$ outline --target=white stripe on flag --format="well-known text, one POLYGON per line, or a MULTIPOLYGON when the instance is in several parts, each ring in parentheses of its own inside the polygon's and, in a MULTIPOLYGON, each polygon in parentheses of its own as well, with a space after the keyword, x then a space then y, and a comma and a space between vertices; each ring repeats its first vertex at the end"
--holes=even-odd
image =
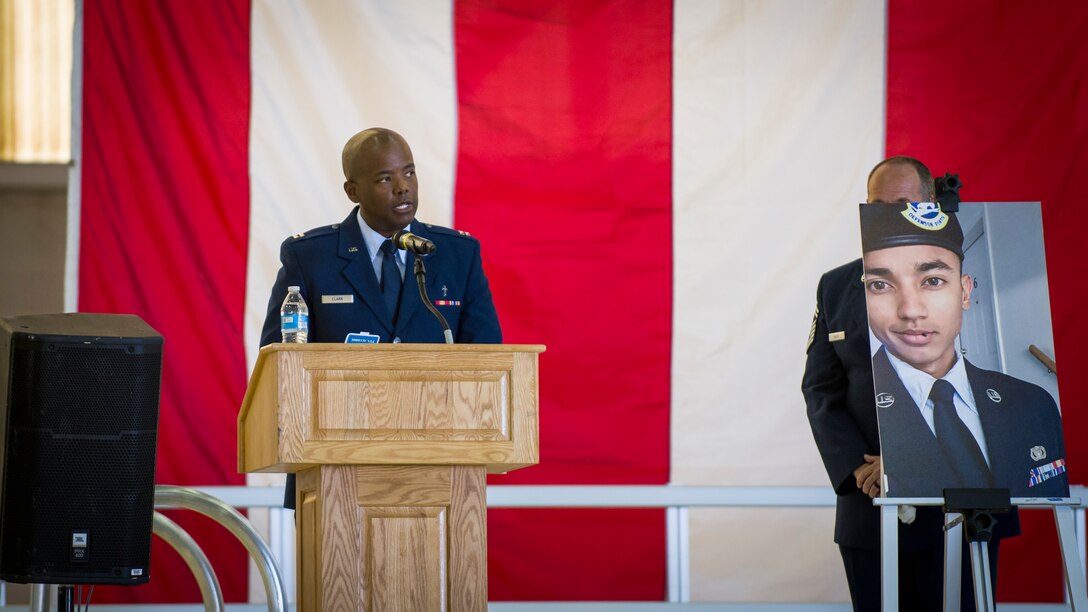
MULTIPOLYGON (((827 485, 827 478, 812 440, 800 391, 805 346, 819 274, 860 254, 856 203, 864 200, 866 175, 883 151, 884 47, 884 4, 864 1, 809 4, 783 0, 730 3, 683 1, 676 3, 674 55, 674 307, 672 381, 672 481, 679 484, 780 485, 827 485)), ((844 600, 845 584, 832 540, 833 513, 826 511, 707 510, 691 513, 692 597, 697 600, 844 600)))
POLYGON ((452 218, 452 190, 456 141, 456 106, 451 5, 430 0, 325 2, 281 2, 277 0, 254 0, 252 8, 252 104, 250 132, 250 220, 245 321, 247 364, 252 369, 269 294, 278 265, 279 243, 289 235, 342 220, 353 206, 342 190, 341 149, 349 136, 366 127, 385 126, 401 133, 410 144, 420 177, 420 219, 449 226, 452 218))

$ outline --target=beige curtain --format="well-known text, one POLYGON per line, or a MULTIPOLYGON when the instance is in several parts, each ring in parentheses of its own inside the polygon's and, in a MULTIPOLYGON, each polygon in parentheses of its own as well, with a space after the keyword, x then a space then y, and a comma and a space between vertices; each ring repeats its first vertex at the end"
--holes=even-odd
POLYGON ((66 163, 70 160, 71 84, 74 8, 74 0, 0 0, 0 162, 66 163))

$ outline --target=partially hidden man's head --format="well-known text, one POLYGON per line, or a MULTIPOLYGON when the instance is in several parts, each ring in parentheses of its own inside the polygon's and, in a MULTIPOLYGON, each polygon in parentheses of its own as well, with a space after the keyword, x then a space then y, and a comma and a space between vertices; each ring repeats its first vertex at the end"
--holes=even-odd
POLYGON ((870 327, 889 352, 913 367, 940 379, 956 363, 955 340, 961 330, 963 312, 969 308, 972 283, 970 276, 962 273, 963 233, 955 214, 943 212, 935 202, 916 202, 861 206, 865 293, 870 327))
POLYGON ((391 130, 383 128, 370 128, 353 135, 345 145, 342 154, 342 164, 345 177, 344 190, 350 200, 358 204, 364 221, 375 231, 387 237, 406 226, 414 219, 417 207, 417 182, 414 161, 411 150, 403 137, 391 130))
POLYGON ((877 203, 935 202, 936 198, 934 179, 931 172, 925 164, 915 158, 901 155, 886 159, 877 164, 870 172, 867 183, 867 203, 877 203))

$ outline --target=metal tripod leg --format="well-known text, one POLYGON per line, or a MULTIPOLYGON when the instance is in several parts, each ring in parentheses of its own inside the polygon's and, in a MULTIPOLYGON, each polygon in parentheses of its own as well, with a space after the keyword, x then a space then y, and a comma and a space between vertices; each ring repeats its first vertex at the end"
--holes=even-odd
POLYGON ((1074 523, 1074 508, 1067 506, 1055 506, 1053 508, 1062 554, 1067 590, 1071 607, 1074 612, 1083 612, 1088 611, 1088 597, 1085 580, 1081 570, 1074 523))
MULTIPOLYGON (((960 609, 962 589, 961 578, 962 549, 964 538, 964 515, 960 513, 945 513, 945 520, 944 605, 944 612, 954 612, 960 609)), ((972 573, 972 586, 975 597, 975 611, 980 612, 995 612, 995 605, 993 594, 991 572, 988 553, 988 543, 981 541, 968 541, 972 573)))
POLYGON ((960 609, 961 593, 961 582, 962 544, 964 537, 963 515, 959 513, 945 513, 945 535, 944 608, 944 612, 956 612, 960 609))
POLYGON ((898 562, 898 506, 889 504, 880 507, 881 515, 881 570, 882 582, 881 589, 882 611, 887 612, 898 610, 899 597, 898 592, 898 577, 899 573, 898 562))
MULTIPOLYGON (((988 543, 979 541, 969 541, 972 569, 972 573, 976 607, 977 612, 994 612, 995 608, 992 593, 991 571, 989 566, 988 549, 988 543)), ((957 567, 955 572, 960 573, 957 567)))

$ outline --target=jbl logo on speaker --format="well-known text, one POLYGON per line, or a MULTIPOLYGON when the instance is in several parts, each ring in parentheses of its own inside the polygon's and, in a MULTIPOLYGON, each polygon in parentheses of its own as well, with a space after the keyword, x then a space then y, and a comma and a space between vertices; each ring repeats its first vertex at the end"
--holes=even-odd
POLYGON ((89 535, 88 531, 73 531, 71 539, 71 553, 70 558, 73 563, 85 563, 88 557, 89 535))

